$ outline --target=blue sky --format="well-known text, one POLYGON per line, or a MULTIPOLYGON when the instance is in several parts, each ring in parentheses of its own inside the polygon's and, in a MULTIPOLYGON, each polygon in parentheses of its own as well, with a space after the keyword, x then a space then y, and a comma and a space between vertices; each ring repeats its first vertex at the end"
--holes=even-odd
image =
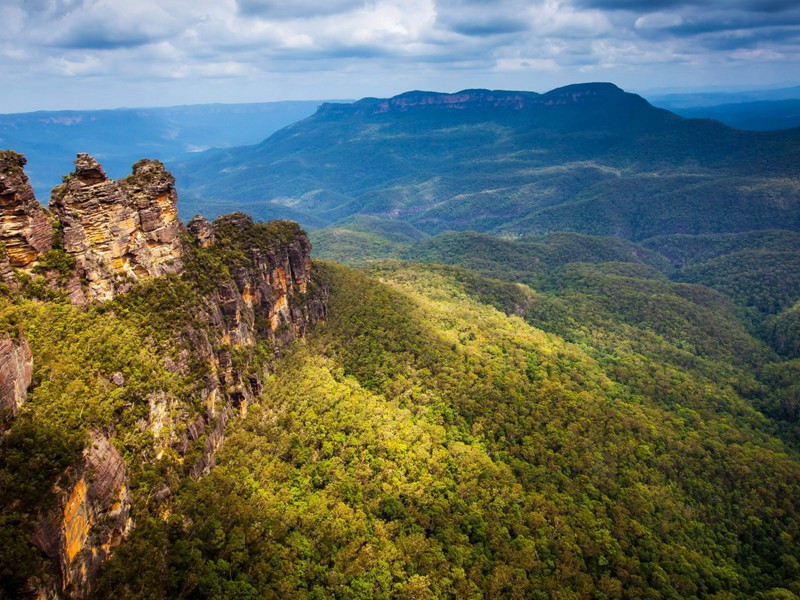
POLYGON ((388 96, 412 89, 451 91, 472 87, 544 90, 573 82, 611 81, 633 92, 658 88, 736 88, 800 83, 800 0, 494 0, 0 0, 0 23, 4 24, 0 55, 4 84, 0 90, 0 112, 69 108, 103 108, 201 103, 388 96))

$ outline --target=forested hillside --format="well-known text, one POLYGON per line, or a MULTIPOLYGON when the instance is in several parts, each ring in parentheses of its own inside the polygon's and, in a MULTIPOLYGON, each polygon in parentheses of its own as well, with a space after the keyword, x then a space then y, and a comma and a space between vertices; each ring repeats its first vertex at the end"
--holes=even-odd
POLYGON ((279 131, 256 146, 206 153, 176 167, 188 205, 212 214, 242 208, 261 218, 291 218, 310 228, 322 227, 356 215, 373 215, 404 221, 431 235, 448 230, 473 230, 517 236, 563 230, 640 240, 658 235, 734 232, 775 228, 799 230, 800 129, 772 132, 748 132, 731 129, 715 121, 681 118, 609 83, 571 85, 542 94, 529 92, 468 90, 454 94, 410 92, 388 99, 367 98, 351 104, 323 104, 314 116, 279 131))
POLYGON ((610 319, 600 297, 596 304, 579 293, 552 302, 527 287, 509 286, 458 269, 386 263, 367 275, 330 264, 316 266, 330 292, 330 320, 280 360, 260 402, 234 423, 212 474, 181 489, 165 514, 138 528, 107 566, 98 589, 99 597, 478 598, 581 598, 790 597, 797 588, 797 490, 800 467, 795 443, 781 439, 775 423, 752 408, 753 395, 773 393, 754 376, 754 367, 770 365, 778 358, 745 333, 720 298, 703 288, 680 290, 665 297, 658 321, 677 316, 697 329, 687 341, 660 334, 638 313, 610 319), (713 334, 716 348, 699 348, 699 344, 713 334), (715 322, 707 323, 711 310, 722 311, 715 322), (142 578, 159 583, 143 589, 142 578))
POLYGON ((126 178, 114 182, 93 157, 81 153, 45 208, 35 199, 21 154, 0 154, 0 598, 303 599, 788 599, 800 597, 800 250, 796 134, 742 134, 713 123, 687 121, 608 85, 563 88, 545 95, 472 91, 461 96, 419 93, 324 107, 314 117, 282 131, 256 149, 256 162, 228 163, 202 190, 227 185, 229 199, 210 197, 209 207, 244 205, 251 190, 283 190, 279 199, 251 204, 260 212, 312 216, 322 228, 308 236, 294 221, 258 222, 242 212, 181 222, 175 180, 160 161, 139 160, 126 178))

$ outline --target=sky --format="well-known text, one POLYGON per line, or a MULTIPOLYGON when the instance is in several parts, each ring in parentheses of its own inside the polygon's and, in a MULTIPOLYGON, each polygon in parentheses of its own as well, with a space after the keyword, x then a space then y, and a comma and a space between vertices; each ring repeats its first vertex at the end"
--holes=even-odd
POLYGON ((171 0, 0 0, 0 23, 4 24, 0 47, 0 113, 53 109, 85 109, 227 102, 384 97, 414 89, 451 92, 466 88, 521 89, 541 92, 574 82, 611 81, 630 91, 689 89, 728 89, 800 84, 800 0, 171 0))

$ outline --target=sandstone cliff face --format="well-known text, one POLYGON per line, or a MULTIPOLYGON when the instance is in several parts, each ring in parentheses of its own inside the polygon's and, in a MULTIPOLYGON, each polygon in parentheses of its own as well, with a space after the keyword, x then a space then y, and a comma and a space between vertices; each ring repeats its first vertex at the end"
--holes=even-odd
MULTIPOLYGON (((305 336, 309 327, 327 318, 327 298, 325 290, 311 290, 310 241, 299 228, 291 238, 270 247, 251 247, 247 249, 249 265, 231 268, 232 280, 222 282, 215 290, 204 298, 206 309, 203 316, 214 336, 211 340, 205 332, 194 332, 193 347, 208 360, 210 372, 205 397, 207 407, 206 422, 212 427, 207 437, 202 460, 192 470, 192 476, 202 476, 214 466, 214 454, 224 441, 224 426, 231 416, 231 408, 243 411, 260 393, 269 364, 261 365, 261 371, 250 369, 250 365, 234 364, 230 353, 242 349, 252 349, 259 340, 270 340, 275 356, 292 340, 305 336)), ((239 213, 220 217, 212 224, 199 225, 195 219, 190 223, 190 231, 197 231, 198 245, 207 246, 214 241, 220 228, 240 232, 244 235, 261 225, 255 224, 249 216, 239 213)))
MULTIPOLYGON (((0 282, 19 288, 14 269, 25 269, 49 290, 61 290, 74 304, 107 300, 127 291, 139 280, 167 274, 182 274, 183 282, 169 281, 191 297, 192 325, 172 331, 176 354, 165 357, 164 367, 190 383, 191 402, 171 391, 151 390, 142 398, 150 410, 136 422, 140 434, 153 435, 143 460, 160 460, 166 451, 188 461, 184 469, 154 487, 147 499, 148 510, 160 511, 168 506, 172 483, 185 474, 201 478, 214 467, 216 452, 224 444, 226 424, 259 395, 273 361, 292 340, 303 336, 314 323, 326 320, 327 295, 311 281, 310 242, 298 225, 289 222, 257 223, 242 213, 221 217, 213 223, 196 216, 185 230, 177 215, 174 179, 159 161, 142 160, 134 165, 132 174, 119 182, 111 181, 97 161, 85 154, 78 155, 75 171, 54 189, 50 207, 61 223, 55 236, 50 216, 37 204, 23 171, 24 156, 2 152, 0 160, 0 282), (199 265, 217 269, 211 277, 199 265), (205 402, 199 409, 195 393, 205 402)), ((31 519, 37 523, 31 540, 50 564, 43 574, 28 581, 26 591, 40 598, 87 598, 104 561, 132 527, 128 474, 124 461, 111 442, 120 434, 116 420, 90 432, 90 441, 79 463, 62 471, 53 484, 55 506, 31 507, 31 519)), ((33 357, 25 337, 0 334, 0 434, 12 421, 24 401, 32 378, 33 357)), ((121 372, 108 376, 103 385, 121 388, 129 384, 121 372)), ((87 386, 97 385, 93 374, 87 374, 87 386)))
POLYGON ((31 351, 24 336, 20 334, 16 340, 5 334, 0 334, 0 434, 16 416, 20 407, 24 402, 32 379, 33 361, 31 351))
POLYGON ((64 183, 53 190, 50 207, 61 221, 66 252, 75 257, 78 273, 87 280, 89 300, 108 300, 118 293, 127 291, 137 280, 181 271, 180 223, 177 217, 174 179, 160 162, 143 160, 135 165, 133 173, 119 184, 108 178, 100 165, 87 154, 79 154, 75 171, 67 177, 64 183))
POLYGON ((107 437, 98 431, 91 431, 90 444, 84 452, 83 460, 77 469, 67 471, 56 485, 62 492, 57 506, 38 523, 32 541, 53 564, 52 576, 56 581, 42 581, 36 586, 41 597, 57 597, 64 595, 71 597, 87 597, 91 584, 112 547, 119 543, 131 527, 130 511, 131 505, 127 484, 128 479, 124 461, 107 437))
POLYGON ((0 271, 8 271, 8 267, 27 269, 34 265, 39 256, 52 248, 52 221, 36 200, 31 186, 23 168, 26 163, 25 157, 12 151, 0 151, 0 241, 5 247, 4 252, 0 252, 0 262, 7 261, 7 266, 4 270, 0 263, 0 271))
POLYGON ((214 228, 207 219, 201 215, 197 215, 191 219, 187 225, 187 230, 196 236, 200 247, 211 247, 215 242, 214 228))

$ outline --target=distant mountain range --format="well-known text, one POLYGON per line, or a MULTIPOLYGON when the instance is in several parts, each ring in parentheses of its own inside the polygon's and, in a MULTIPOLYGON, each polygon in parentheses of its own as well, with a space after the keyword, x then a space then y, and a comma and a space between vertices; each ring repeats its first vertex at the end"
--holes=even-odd
POLYGON ((742 132, 712 121, 681 118, 609 83, 570 85, 544 94, 510 91, 467 90, 454 94, 412 91, 389 99, 367 98, 351 104, 324 103, 314 116, 282 129, 258 145, 202 153, 175 168, 183 185, 184 213, 202 212, 209 216, 241 208, 261 218, 293 218, 310 228, 322 227, 361 213, 405 221, 427 234, 466 229, 513 236, 565 230, 639 240, 662 234, 724 232, 771 228, 800 229, 800 129, 771 132, 742 132))
POLYGON ((706 93, 658 95, 650 96, 649 100, 656 106, 667 109, 687 118, 698 118, 713 119, 735 128, 749 130, 764 131, 790 128, 800 126, 800 86, 776 89, 743 91, 734 93, 706 93))
MULTIPOLYGON (((239 104, 208 104, 152 108, 125 108, 110 110, 43 111, 0 115, 0 148, 14 149, 25 154, 28 159, 27 169, 38 197, 46 203, 51 190, 72 167, 72 162, 78 152, 89 152, 101 160, 112 177, 127 176, 129 165, 143 157, 159 159, 169 165, 187 162, 195 153, 214 148, 223 149, 255 144, 282 128, 311 116, 324 101, 319 100, 239 104)), ((791 88, 723 93, 672 94, 647 96, 654 105, 689 118, 713 119, 735 128, 759 131, 791 128, 800 125, 800 86, 791 88)), ((512 92, 505 97, 512 109, 514 102, 527 104, 529 110, 536 97, 547 96, 528 92, 512 92)), ((207 209, 217 213, 230 207, 228 202, 215 197, 207 209)), ((353 105, 356 111, 365 110, 376 99, 366 99, 353 105)), ((330 118, 338 111, 347 111, 340 106, 331 103, 326 109, 330 118)), ((325 222, 305 215, 307 225, 320 226, 325 222)), ((178 186, 182 191, 187 189, 179 175, 178 186)), ((295 214, 290 210, 280 209, 285 216, 295 214)), ((450 100, 458 98, 459 94, 448 94, 450 100)), ((493 108, 488 103, 483 109, 493 108)))
POLYGON ((754 102, 772 102, 785 100, 800 99, 800 86, 792 86, 774 89, 748 90, 733 92, 708 92, 686 93, 658 94, 648 95, 648 98, 654 105, 672 110, 691 108, 709 107, 728 104, 738 104, 754 102))
POLYGON ((791 128, 800 126, 800 99, 787 99, 785 100, 744 102, 701 107, 677 108, 671 110, 682 116, 689 118, 698 118, 713 119, 739 129, 758 131, 765 131, 791 128))
POLYGON ((212 104, 158 108, 126 108, 113 110, 51 111, 0 115, 0 148, 14 149, 25 154, 28 160, 27 170, 38 197, 46 204, 52 188, 61 182, 61 176, 73 170, 72 162, 78 152, 90 152, 102 161, 110 175, 117 177, 127 175, 131 164, 144 157, 170 162, 192 153, 214 147, 238 146, 257 142, 280 128, 313 114, 321 101, 281 102, 242 104, 212 104))

